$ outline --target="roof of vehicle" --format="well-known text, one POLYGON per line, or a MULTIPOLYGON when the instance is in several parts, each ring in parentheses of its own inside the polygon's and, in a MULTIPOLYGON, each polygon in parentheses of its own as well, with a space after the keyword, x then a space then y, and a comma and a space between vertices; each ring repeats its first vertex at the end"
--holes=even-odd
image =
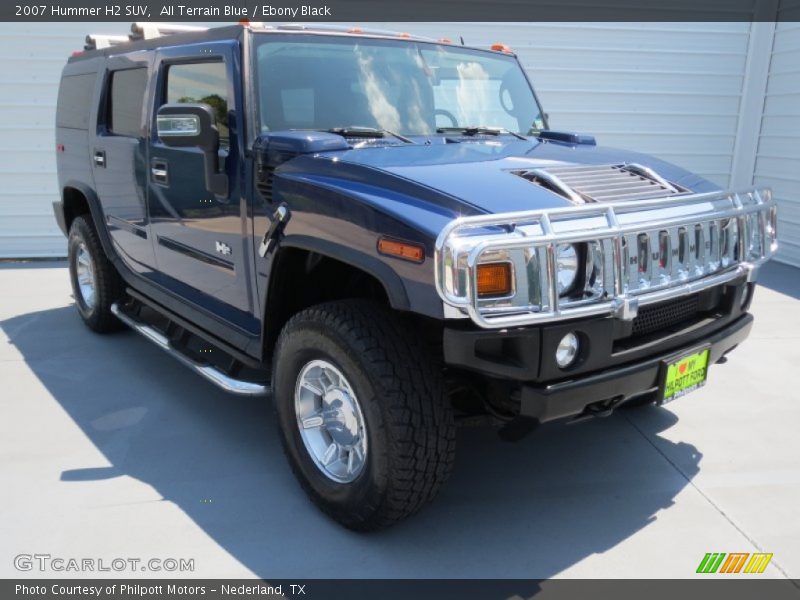
MULTIPOLYGON (((151 30, 159 24, 133 23, 132 32, 126 41, 123 36, 99 36, 87 35, 87 45, 83 51, 76 52, 70 57, 69 62, 102 56, 114 55, 137 51, 212 41, 239 39, 243 32, 247 30, 258 33, 290 33, 361 37, 444 44, 451 44, 450 40, 443 38, 437 40, 407 33, 376 29, 320 24, 303 24, 297 23, 278 25, 242 22, 233 25, 210 28, 199 28, 189 31, 182 31, 150 37, 141 33, 145 27, 151 30), (104 38, 113 40, 111 45, 100 48, 93 48, 95 36, 98 40, 104 38)), ((510 54, 508 48, 499 44, 490 49, 459 45, 459 47, 510 54)), ((166 26, 170 29, 177 26, 166 26)))

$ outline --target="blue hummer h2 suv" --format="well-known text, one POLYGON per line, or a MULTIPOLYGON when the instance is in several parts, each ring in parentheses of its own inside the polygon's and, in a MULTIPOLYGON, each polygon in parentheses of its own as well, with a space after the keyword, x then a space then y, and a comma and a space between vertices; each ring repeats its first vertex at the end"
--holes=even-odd
POLYGON ((413 513, 436 495, 453 466, 456 422, 491 418, 505 438, 518 438, 544 421, 607 415, 625 401, 666 403, 704 384, 709 368, 748 336, 753 318, 748 312, 757 270, 776 250, 776 208, 769 189, 724 190, 687 170, 646 155, 597 146, 592 136, 552 130, 523 68, 507 46, 477 49, 402 34, 321 26, 263 26, 247 23, 206 30, 136 23, 130 38, 88 36, 86 49, 72 56, 63 70, 58 99, 56 142, 60 196, 54 207, 60 227, 68 236, 69 271, 79 314, 92 330, 104 333, 127 325, 221 388, 240 395, 272 395, 285 454, 305 491, 322 510, 350 529, 381 528, 413 513))

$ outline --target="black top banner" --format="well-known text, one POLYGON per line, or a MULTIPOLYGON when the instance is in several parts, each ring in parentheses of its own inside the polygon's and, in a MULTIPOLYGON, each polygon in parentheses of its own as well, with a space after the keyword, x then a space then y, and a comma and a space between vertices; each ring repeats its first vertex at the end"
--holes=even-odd
POLYGON ((4 0, 0 5, 0 19, 6 21, 160 21, 173 22, 247 20, 255 22, 310 22, 431 21, 454 22, 480 21, 491 22, 514 21, 536 22, 551 21, 718 21, 800 21, 800 2, 796 0, 9 0, 4 0))

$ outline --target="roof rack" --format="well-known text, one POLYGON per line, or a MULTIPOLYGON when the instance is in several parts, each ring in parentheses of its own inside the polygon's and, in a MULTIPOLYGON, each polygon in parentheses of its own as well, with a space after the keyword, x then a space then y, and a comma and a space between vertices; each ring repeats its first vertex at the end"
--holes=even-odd
POLYGON ((145 22, 136 22, 131 25, 131 34, 125 35, 88 34, 85 39, 84 50, 90 50, 103 49, 132 41, 147 40, 180 33, 205 31, 209 28, 204 27, 185 25, 145 22))
POLYGON ((85 38, 84 50, 89 50, 102 49, 128 42, 130 37, 123 35, 114 35, 92 34, 88 34, 85 38))
POLYGON ((181 33, 192 32, 207 31, 208 27, 148 22, 136 22, 131 25, 131 32, 130 36, 131 41, 138 40, 147 40, 169 35, 181 33))
MULTIPOLYGON (((148 40, 181 33, 208 31, 208 27, 202 27, 189 25, 146 22, 136 22, 131 25, 131 33, 127 36, 119 35, 90 34, 86 36, 85 51, 103 49, 133 41, 148 40)), ((436 41, 431 38, 388 30, 313 23, 296 23, 282 24, 275 26, 263 23, 254 23, 243 21, 241 25, 264 29, 272 29, 286 31, 306 31, 310 33, 332 33, 353 34, 370 36, 395 37, 425 41, 436 41)), ((443 38, 440 42, 450 43, 443 38)))

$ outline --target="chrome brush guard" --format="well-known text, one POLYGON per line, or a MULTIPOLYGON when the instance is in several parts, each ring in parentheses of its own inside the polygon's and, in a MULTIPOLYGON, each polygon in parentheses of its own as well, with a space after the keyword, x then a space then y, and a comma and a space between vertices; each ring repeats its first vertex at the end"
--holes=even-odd
POLYGON ((445 303, 468 314, 475 323, 484 328, 511 327, 608 313, 623 319, 635 318, 638 306, 686 295, 746 276, 751 281, 756 268, 772 256, 777 248, 775 202, 769 189, 752 189, 746 191, 672 195, 664 198, 587 204, 554 209, 462 217, 451 222, 443 229, 436 240, 435 269, 437 291, 445 303), (557 288, 557 248, 562 244, 582 245, 584 284, 577 297, 561 298, 557 288), (480 263, 509 262, 513 266, 514 284, 510 294, 501 298, 483 298, 478 294, 476 271, 480 263))

